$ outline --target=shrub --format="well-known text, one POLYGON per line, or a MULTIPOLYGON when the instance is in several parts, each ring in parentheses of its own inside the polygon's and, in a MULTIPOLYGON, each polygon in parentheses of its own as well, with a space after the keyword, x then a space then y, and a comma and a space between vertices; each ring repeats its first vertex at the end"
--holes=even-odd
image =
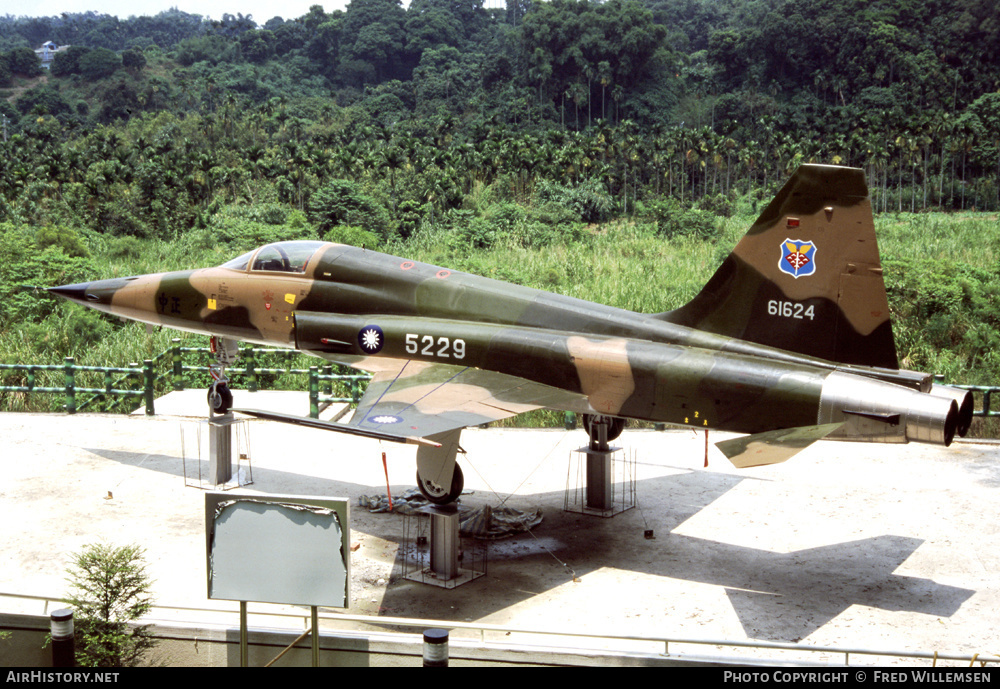
POLYGON ((650 202, 647 206, 647 212, 649 219, 655 223, 658 234, 667 238, 690 237, 714 241, 721 235, 722 225, 719 218, 712 212, 694 209, 682 209, 674 199, 658 199, 650 202))
POLYGON ((67 572, 72 591, 67 599, 75 611, 74 627, 77 663, 81 666, 98 667, 134 667, 139 665, 157 642, 152 636, 147 625, 133 624, 152 608, 151 581, 146 574, 143 549, 134 545, 118 547, 101 544, 89 544, 74 556, 72 565, 67 572))
POLYGON ((423 215, 421 211, 421 206, 417 201, 411 200, 402 200, 397 209, 397 232, 402 239, 408 239, 419 229, 423 220, 423 215))
POLYGON ((95 312, 75 305, 59 304, 56 311, 39 322, 28 322, 15 325, 12 331, 20 334, 25 342, 30 344, 30 350, 33 356, 40 360, 49 361, 58 359, 74 353, 83 352, 97 345, 113 331, 114 327, 108 320, 95 312))
POLYGON ((40 228, 36 233, 36 246, 42 250, 50 246, 60 247, 67 256, 84 258, 88 256, 89 252, 85 243, 76 231, 71 228, 49 226, 40 228))
POLYGON ((378 236, 359 227, 349 226, 337 226, 330 229, 324 236, 325 241, 372 249, 380 246, 381 241, 378 236))
POLYGON ((576 219, 589 223, 597 223, 604 222, 611 218, 614 207, 614 201, 604 185, 596 179, 587 179, 575 187, 567 187, 559 184, 547 183, 541 184, 537 195, 538 201, 543 204, 554 204, 570 211, 576 219))
POLYGON ((122 236, 113 238, 108 244, 106 252, 107 256, 113 259, 118 260, 126 259, 131 260, 135 260, 141 256, 145 245, 142 241, 133 236, 122 236))
POLYGON ((708 211, 718 216, 726 218, 731 217, 734 211, 734 205, 732 201, 722 194, 717 194, 713 196, 707 195, 698 200, 697 204, 697 208, 701 210, 708 211))
POLYGON ((237 250, 249 250, 268 243, 285 240, 316 239, 318 235, 311 226, 303 222, 300 212, 290 211, 278 204, 262 204, 258 206, 227 206, 211 216, 209 229, 211 240, 224 243, 237 250))
POLYGON ((29 230, 4 223, 0 225, 0 252, 5 258, 4 263, 0 268, 0 323, 38 321, 53 312, 57 300, 25 290, 25 286, 45 287, 80 282, 92 279, 97 270, 89 258, 67 255, 60 245, 51 244, 40 250, 36 246, 36 238, 29 230))
POLYGON ((92 81, 110 76, 115 71, 121 66, 121 59, 117 54, 110 50, 98 47, 90 51, 81 57, 79 61, 79 68, 82 75, 87 81, 92 81))

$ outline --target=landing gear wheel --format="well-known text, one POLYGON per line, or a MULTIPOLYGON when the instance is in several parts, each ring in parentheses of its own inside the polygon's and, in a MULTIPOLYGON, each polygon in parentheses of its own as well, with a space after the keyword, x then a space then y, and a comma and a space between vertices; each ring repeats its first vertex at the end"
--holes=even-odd
POLYGON ((598 415, 584 414, 583 419, 584 428, 591 439, 596 441, 596 428, 594 427, 596 422, 602 422, 607 424, 607 441, 612 441, 618 438, 624 430, 626 424, 626 420, 618 417, 598 415))
POLYGON ((418 487, 422 495, 433 504, 440 505, 448 504, 458 499, 464 487, 464 476, 460 466, 457 463, 454 468, 450 490, 446 491, 444 487, 432 481, 424 480, 418 471, 416 477, 418 487))
POLYGON ((233 396, 227 385, 223 383, 215 383, 209 388, 207 398, 209 406, 212 412, 217 415, 221 415, 225 414, 232 408, 233 402, 233 396))

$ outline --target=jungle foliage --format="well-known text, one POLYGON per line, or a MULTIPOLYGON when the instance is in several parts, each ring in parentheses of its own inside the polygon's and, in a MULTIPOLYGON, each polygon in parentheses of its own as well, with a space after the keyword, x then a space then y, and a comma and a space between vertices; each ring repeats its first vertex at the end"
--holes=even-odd
POLYGON ((996 351, 997 222, 1000 208, 1000 10, 993 0, 551 0, 509 0, 504 9, 487 9, 481 0, 413 0, 405 10, 399 0, 352 0, 344 11, 327 12, 318 4, 302 17, 259 20, 239 14, 212 21, 176 10, 127 20, 93 13, 42 17, 0 16, 0 112, 5 126, 0 153, 0 358, 13 361, 55 356, 76 339, 94 344, 85 358, 109 355, 115 345, 136 361, 160 342, 121 334, 124 327, 41 300, 18 287, 217 263, 269 240, 331 237, 639 310, 662 311, 692 296, 785 178, 804 161, 864 167, 879 221, 901 361, 944 373, 953 381, 986 384, 1000 379, 996 351), (45 73, 25 52, 47 40, 69 45, 45 73))

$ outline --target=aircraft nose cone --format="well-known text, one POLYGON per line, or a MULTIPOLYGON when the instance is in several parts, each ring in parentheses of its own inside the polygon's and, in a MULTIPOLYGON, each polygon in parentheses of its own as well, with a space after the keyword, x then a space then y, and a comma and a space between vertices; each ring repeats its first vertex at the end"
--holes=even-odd
POLYGON ((75 302, 99 309, 110 305, 113 295, 135 278, 113 278, 115 279, 101 280, 47 288, 49 292, 75 302))
POLYGON ((55 294, 66 299, 80 303, 88 303, 87 294, 87 290, 92 283, 80 283, 46 288, 48 292, 55 294))

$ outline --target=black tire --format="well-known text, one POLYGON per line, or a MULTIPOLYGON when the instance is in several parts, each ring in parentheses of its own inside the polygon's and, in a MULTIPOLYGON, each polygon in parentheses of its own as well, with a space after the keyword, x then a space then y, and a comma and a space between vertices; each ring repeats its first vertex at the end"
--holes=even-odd
POLYGON ((583 414, 583 425, 588 435, 591 439, 596 441, 595 432, 596 434, 595 421, 601 421, 607 424, 607 441, 609 442, 617 439, 622 433, 626 425, 626 420, 622 418, 610 416, 602 416, 587 414, 583 414))
POLYGON ((464 476, 460 466, 457 463, 454 468, 451 486, 450 490, 446 492, 442 486, 429 481, 424 482, 418 470, 416 477, 418 488, 423 496, 432 503, 438 505, 443 505, 451 503, 458 499, 464 487, 464 476))
POLYGON ((227 385, 222 383, 216 383, 211 386, 208 391, 207 400, 212 413, 219 415, 225 414, 232 408, 233 402, 233 396, 227 385))

